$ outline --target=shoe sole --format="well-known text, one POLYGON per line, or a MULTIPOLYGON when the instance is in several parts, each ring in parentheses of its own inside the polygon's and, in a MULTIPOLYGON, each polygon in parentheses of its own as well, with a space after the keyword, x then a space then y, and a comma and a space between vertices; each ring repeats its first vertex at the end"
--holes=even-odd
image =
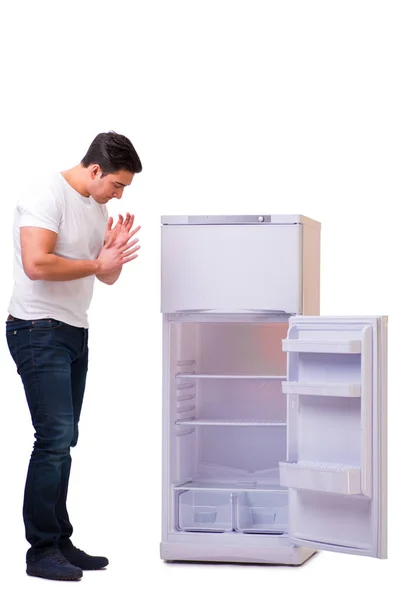
POLYGON ((27 571, 27 575, 29 576, 43 578, 51 580, 68 581, 79 581, 82 577, 83 576, 65 577, 58 577, 54 576, 54 577, 42 574, 35 573, 31 573, 27 571))

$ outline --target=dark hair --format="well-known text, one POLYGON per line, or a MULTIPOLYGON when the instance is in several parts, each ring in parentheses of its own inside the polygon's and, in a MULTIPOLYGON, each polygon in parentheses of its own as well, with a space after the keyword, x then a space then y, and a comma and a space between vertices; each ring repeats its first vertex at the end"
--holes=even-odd
POLYGON ((86 154, 81 162, 85 168, 92 164, 98 164, 102 171, 102 176, 122 170, 128 171, 132 173, 138 173, 142 171, 142 165, 138 155, 130 140, 126 137, 111 130, 110 132, 98 134, 92 142, 86 154))

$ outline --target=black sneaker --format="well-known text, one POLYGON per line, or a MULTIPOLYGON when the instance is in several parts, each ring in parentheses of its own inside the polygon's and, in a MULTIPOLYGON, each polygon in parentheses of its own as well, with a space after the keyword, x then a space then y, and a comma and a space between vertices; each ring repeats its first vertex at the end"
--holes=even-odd
POLYGON ((94 556, 89 555, 74 546, 70 540, 60 543, 60 551, 67 560, 73 565, 83 570, 100 570, 107 566, 109 563, 108 559, 104 557, 94 556))
POLYGON ((27 561, 27 569, 26 571, 28 575, 55 580, 65 580, 67 581, 78 580, 82 578, 83 574, 81 569, 71 564, 58 549, 53 549, 36 556, 31 556, 27 561))

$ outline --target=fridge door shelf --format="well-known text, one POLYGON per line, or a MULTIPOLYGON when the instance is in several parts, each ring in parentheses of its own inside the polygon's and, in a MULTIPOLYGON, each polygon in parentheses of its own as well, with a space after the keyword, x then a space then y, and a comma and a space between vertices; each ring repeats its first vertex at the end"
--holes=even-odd
POLYGON ((186 419, 178 419, 175 424, 179 426, 234 426, 277 427, 286 427, 286 422, 280 421, 272 421, 250 420, 231 420, 209 419, 203 419, 190 418, 186 419))
POLYGON ((342 354, 360 354, 362 345, 361 340, 339 340, 297 339, 285 339, 282 343, 282 348, 284 352, 315 353, 342 354))
POLYGON ((292 462, 280 462, 280 485, 290 488, 310 490, 340 494, 361 494, 361 471, 360 467, 349 465, 344 465, 303 460, 296 463, 292 462))
POLYGON ((327 382, 305 382, 291 381, 282 383, 282 390, 284 394, 288 394, 312 396, 350 397, 360 397, 362 388, 361 384, 353 383, 327 382))

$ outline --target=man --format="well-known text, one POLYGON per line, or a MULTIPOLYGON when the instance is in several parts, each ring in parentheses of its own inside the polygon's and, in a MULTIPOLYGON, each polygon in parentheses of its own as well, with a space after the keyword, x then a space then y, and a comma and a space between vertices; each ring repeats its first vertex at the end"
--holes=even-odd
POLYGON ((138 257, 138 238, 132 239, 141 227, 133 229, 134 217, 128 213, 124 221, 121 214, 114 228, 112 218, 108 219, 106 204, 112 198, 120 199, 126 186, 130 185, 135 174, 142 171, 141 162, 129 138, 113 132, 99 134, 93 141, 80 164, 55 176, 39 195, 23 199, 16 207, 14 225, 14 285, 6 326, 6 332, 9 349, 23 383, 36 438, 27 473, 23 509, 26 537, 30 545, 26 557, 28 575, 64 580, 81 579, 84 570, 105 568, 109 561, 104 557, 93 557, 75 547, 70 539, 73 531, 66 506, 71 463, 70 448, 76 445, 88 364, 88 328, 87 311, 91 301, 95 277, 105 284, 115 284, 123 266, 138 257))

